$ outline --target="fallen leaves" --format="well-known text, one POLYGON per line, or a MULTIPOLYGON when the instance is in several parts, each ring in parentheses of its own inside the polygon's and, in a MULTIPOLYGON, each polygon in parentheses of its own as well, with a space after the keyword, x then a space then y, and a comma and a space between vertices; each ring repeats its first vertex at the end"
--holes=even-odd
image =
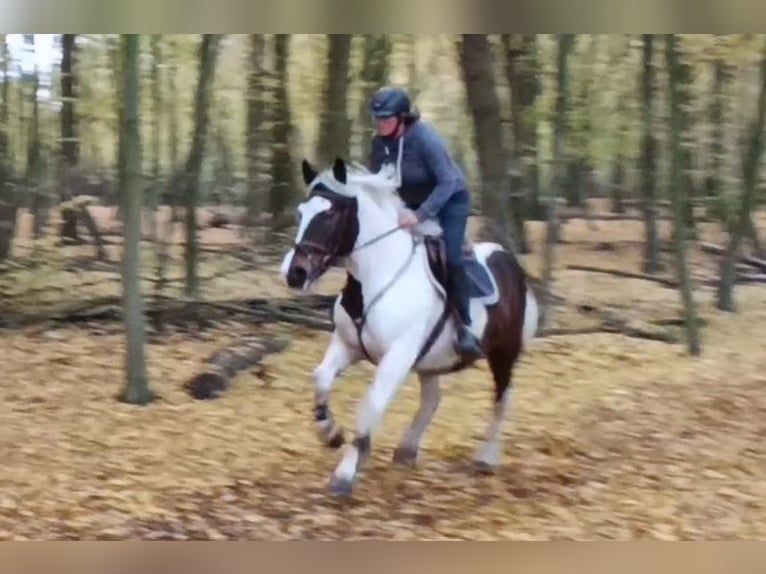
MULTIPOLYGON (((737 287, 738 315, 716 313, 709 298, 698 296, 705 325, 703 357, 690 359, 680 347, 605 333, 538 340, 514 371, 515 396, 506 425, 503 464, 494 477, 476 474, 470 460, 490 421, 492 384, 486 366, 444 378, 442 402, 424 441, 416 469, 392 467, 391 453, 417 408, 419 391, 414 377, 402 388, 373 440, 373 450, 353 500, 342 504, 326 496, 326 482, 342 453, 323 449, 313 433, 311 372, 324 352, 329 335, 273 326, 293 341, 284 353, 267 357, 264 370, 244 371, 222 397, 213 402, 196 402, 183 391, 183 383, 205 366, 205 358, 238 338, 258 334, 246 326, 233 325, 198 336, 174 332, 149 345, 148 367, 152 389, 162 398, 146 408, 135 408, 114 400, 123 380, 123 338, 118 329, 94 335, 84 327, 5 333, 0 337, 0 367, 4 377, 0 440, 0 539, 347 539, 374 538, 412 540, 669 539, 766 538, 766 392, 762 341, 766 338, 766 290, 762 287, 737 287)), ((679 294, 646 282, 560 271, 555 288, 569 302, 554 313, 554 327, 579 327, 597 319, 576 310, 580 306, 609 309, 638 325, 678 315, 679 294)), ((330 402, 337 419, 348 429, 353 427, 357 401, 362 397, 373 370, 365 364, 350 368, 337 383, 330 402)), ((635 269, 637 264, 623 250, 599 253, 599 264, 635 269)), ((587 264, 593 252, 571 243, 562 261, 587 264)), ((274 287, 261 277, 250 297, 274 287)), ((579 223, 567 225, 567 238, 579 223)))

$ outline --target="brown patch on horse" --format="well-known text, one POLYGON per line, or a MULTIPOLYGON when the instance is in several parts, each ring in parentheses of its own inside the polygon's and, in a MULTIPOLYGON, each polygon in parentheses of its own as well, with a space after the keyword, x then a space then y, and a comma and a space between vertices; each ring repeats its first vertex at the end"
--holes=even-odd
POLYGON ((355 323, 361 319, 364 312, 364 303, 361 283, 347 271, 346 275, 347 277, 346 282, 341 292, 341 299, 340 303, 342 307, 355 323))
POLYGON ((512 369, 521 352, 526 306, 526 274, 516 258, 508 251, 495 251, 489 256, 487 263, 496 280, 500 296, 496 304, 488 308, 488 320, 483 339, 483 345, 489 366, 495 381, 495 400, 499 401, 510 384, 512 369))

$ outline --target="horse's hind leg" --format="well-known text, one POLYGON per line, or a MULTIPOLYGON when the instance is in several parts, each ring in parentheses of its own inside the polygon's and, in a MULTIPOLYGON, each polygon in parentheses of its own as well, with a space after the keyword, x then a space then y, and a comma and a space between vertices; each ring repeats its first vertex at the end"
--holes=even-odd
POLYGON ((493 376, 495 387, 493 409, 493 415, 487 431, 486 439, 477 452, 476 461, 480 469, 490 472, 499 464, 502 456, 502 427, 513 397, 512 372, 513 368, 519 355, 520 348, 513 348, 509 349, 492 349, 488 355, 488 363, 493 376))
POLYGON ((393 462, 409 466, 415 466, 421 440, 437 409, 441 398, 440 385, 440 378, 435 375, 420 375, 420 406, 411 424, 405 433, 401 441, 395 450, 393 457, 393 462))
POLYGON ((336 331, 333 331, 330 343, 320 364, 314 369, 313 376, 315 392, 314 416, 318 434, 324 444, 333 448, 338 448, 344 444, 343 429, 335 423, 329 405, 329 399, 332 388, 338 377, 346 368, 359 360, 359 354, 345 345, 336 331))

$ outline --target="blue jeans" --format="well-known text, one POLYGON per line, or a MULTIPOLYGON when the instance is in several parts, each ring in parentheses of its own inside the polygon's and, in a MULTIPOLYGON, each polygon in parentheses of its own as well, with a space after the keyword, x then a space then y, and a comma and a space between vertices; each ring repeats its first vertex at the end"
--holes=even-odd
POLYGON ((470 195, 464 190, 453 195, 444 205, 438 215, 439 221, 443 231, 446 250, 447 264, 452 267, 464 267, 464 260, 462 250, 465 238, 468 217, 470 213, 470 195))

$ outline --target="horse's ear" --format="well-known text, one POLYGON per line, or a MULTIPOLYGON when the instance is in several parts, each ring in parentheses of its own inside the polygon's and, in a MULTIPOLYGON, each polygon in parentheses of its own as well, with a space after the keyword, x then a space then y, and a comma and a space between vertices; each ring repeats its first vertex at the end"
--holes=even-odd
POLYGON ((308 185, 315 179, 318 173, 309 162, 304 158, 301 165, 303 177, 305 184, 308 185))
POLYGON ((346 185, 347 181, 347 176, 346 165, 342 158, 336 158, 333 164, 333 175, 336 180, 342 184, 346 185))

